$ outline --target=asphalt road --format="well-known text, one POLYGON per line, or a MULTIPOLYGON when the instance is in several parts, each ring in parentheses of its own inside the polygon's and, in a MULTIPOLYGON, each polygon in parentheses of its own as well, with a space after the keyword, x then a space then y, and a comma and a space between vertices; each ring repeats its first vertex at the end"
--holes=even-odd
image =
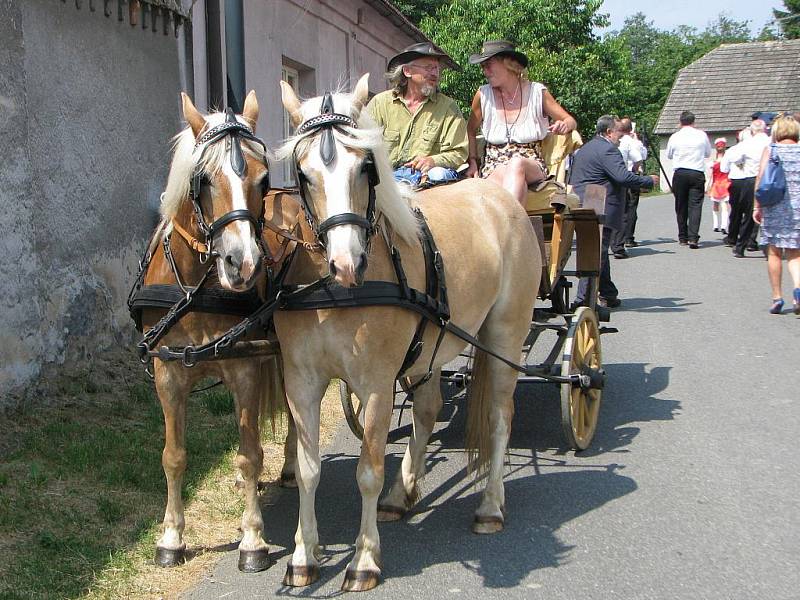
MULTIPOLYGON (((613 311, 611 324, 620 332, 602 336, 605 369, 610 375, 592 448, 577 455, 563 448, 556 387, 536 385, 519 386, 506 480, 507 529, 493 536, 473 536, 469 526, 479 498, 473 480, 465 475, 463 398, 447 401, 431 443, 423 497, 413 516, 402 522, 380 525, 385 581, 368 597, 419 600, 458 597, 489 599, 757 599, 784 600, 800 598, 800 481, 794 441, 800 427, 800 317, 768 314, 771 297, 764 258, 754 253, 736 260, 711 230, 709 207, 703 215, 701 249, 692 250, 677 243, 671 195, 641 199, 637 237, 643 243, 625 260, 612 260, 612 276, 620 289, 623 306, 613 311)), ((325 546, 321 581, 303 590, 280 585, 292 549, 297 516, 297 493, 283 489, 276 503, 263 509, 275 564, 263 573, 245 576, 236 570, 237 552, 227 552, 213 573, 183 597, 194 600, 295 596, 322 598, 337 595, 357 532, 361 506, 354 474, 360 446, 344 425, 325 455, 317 503, 320 537, 325 546)), ((391 432, 386 472, 395 473, 410 429, 403 424, 391 432)), ((786 282, 784 296, 791 308, 791 284, 786 282)))

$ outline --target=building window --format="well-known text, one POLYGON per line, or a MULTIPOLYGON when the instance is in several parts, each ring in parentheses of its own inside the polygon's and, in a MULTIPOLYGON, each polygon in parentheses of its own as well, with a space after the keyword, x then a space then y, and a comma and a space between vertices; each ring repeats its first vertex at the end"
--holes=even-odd
MULTIPOLYGON (((282 80, 290 85, 294 91, 299 97, 299 75, 298 70, 287 65, 283 65, 281 75, 282 80)), ((293 161, 283 161, 283 175, 284 185, 291 186, 297 185, 297 180, 293 161)), ((294 128, 289 117, 288 113, 284 108, 283 115, 283 138, 285 139, 294 133, 294 128)))

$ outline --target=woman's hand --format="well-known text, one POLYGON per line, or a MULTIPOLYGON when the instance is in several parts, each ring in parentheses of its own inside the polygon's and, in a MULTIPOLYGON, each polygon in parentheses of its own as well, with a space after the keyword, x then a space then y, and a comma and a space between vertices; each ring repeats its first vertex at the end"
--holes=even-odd
POLYGON ((572 130, 571 124, 566 120, 556 120, 548 128, 551 133, 558 134, 569 134, 572 130))
POLYGON ((466 172, 466 178, 476 178, 480 177, 479 170, 476 158, 468 158, 468 168, 466 172))
POLYGON ((752 215, 753 221, 760 225, 762 224, 762 217, 763 219, 761 208, 760 206, 755 206, 752 215))

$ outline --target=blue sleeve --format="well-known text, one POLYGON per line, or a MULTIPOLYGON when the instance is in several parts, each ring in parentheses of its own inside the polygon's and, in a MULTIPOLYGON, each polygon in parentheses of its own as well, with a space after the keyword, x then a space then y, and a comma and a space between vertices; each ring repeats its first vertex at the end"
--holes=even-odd
POLYGON ((640 176, 628 170, 623 160, 622 155, 616 147, 611 144, 606 151, 603 163, 604 170, 610 179, 617 184, 625 187, 638 188, 651 188, 653 185, 653 180, 649 177, 640 176))

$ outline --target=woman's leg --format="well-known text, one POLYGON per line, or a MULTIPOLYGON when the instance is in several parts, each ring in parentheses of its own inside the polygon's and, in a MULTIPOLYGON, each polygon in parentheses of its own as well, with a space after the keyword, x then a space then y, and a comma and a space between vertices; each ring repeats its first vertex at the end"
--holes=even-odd
POLYGON ((767 246, 768 273, 769 279, 772 290, 772 299, 778 299, 782 297, 781 287, 782 265, 782 250, 771 244, 767 246))
POLYGON ((787 260, 787 267, 793 282, 793 288, 800 288, 800 249, 785 249, 787 260))
POLYGON ((712 200, 711 204, 712 212, 712 220, 713 230, 717 232, 720 228, 720 202, 716 200, 712 200))
POLYGON ((527 189, 529 184, 535 183, 543 180, 545 176, 540 166, 535 160, 521 157, 513 157, 505 166, 503 178, 503 187, 509 191, 517 200, 521 205, 525 206, 527 194, 527 189))

